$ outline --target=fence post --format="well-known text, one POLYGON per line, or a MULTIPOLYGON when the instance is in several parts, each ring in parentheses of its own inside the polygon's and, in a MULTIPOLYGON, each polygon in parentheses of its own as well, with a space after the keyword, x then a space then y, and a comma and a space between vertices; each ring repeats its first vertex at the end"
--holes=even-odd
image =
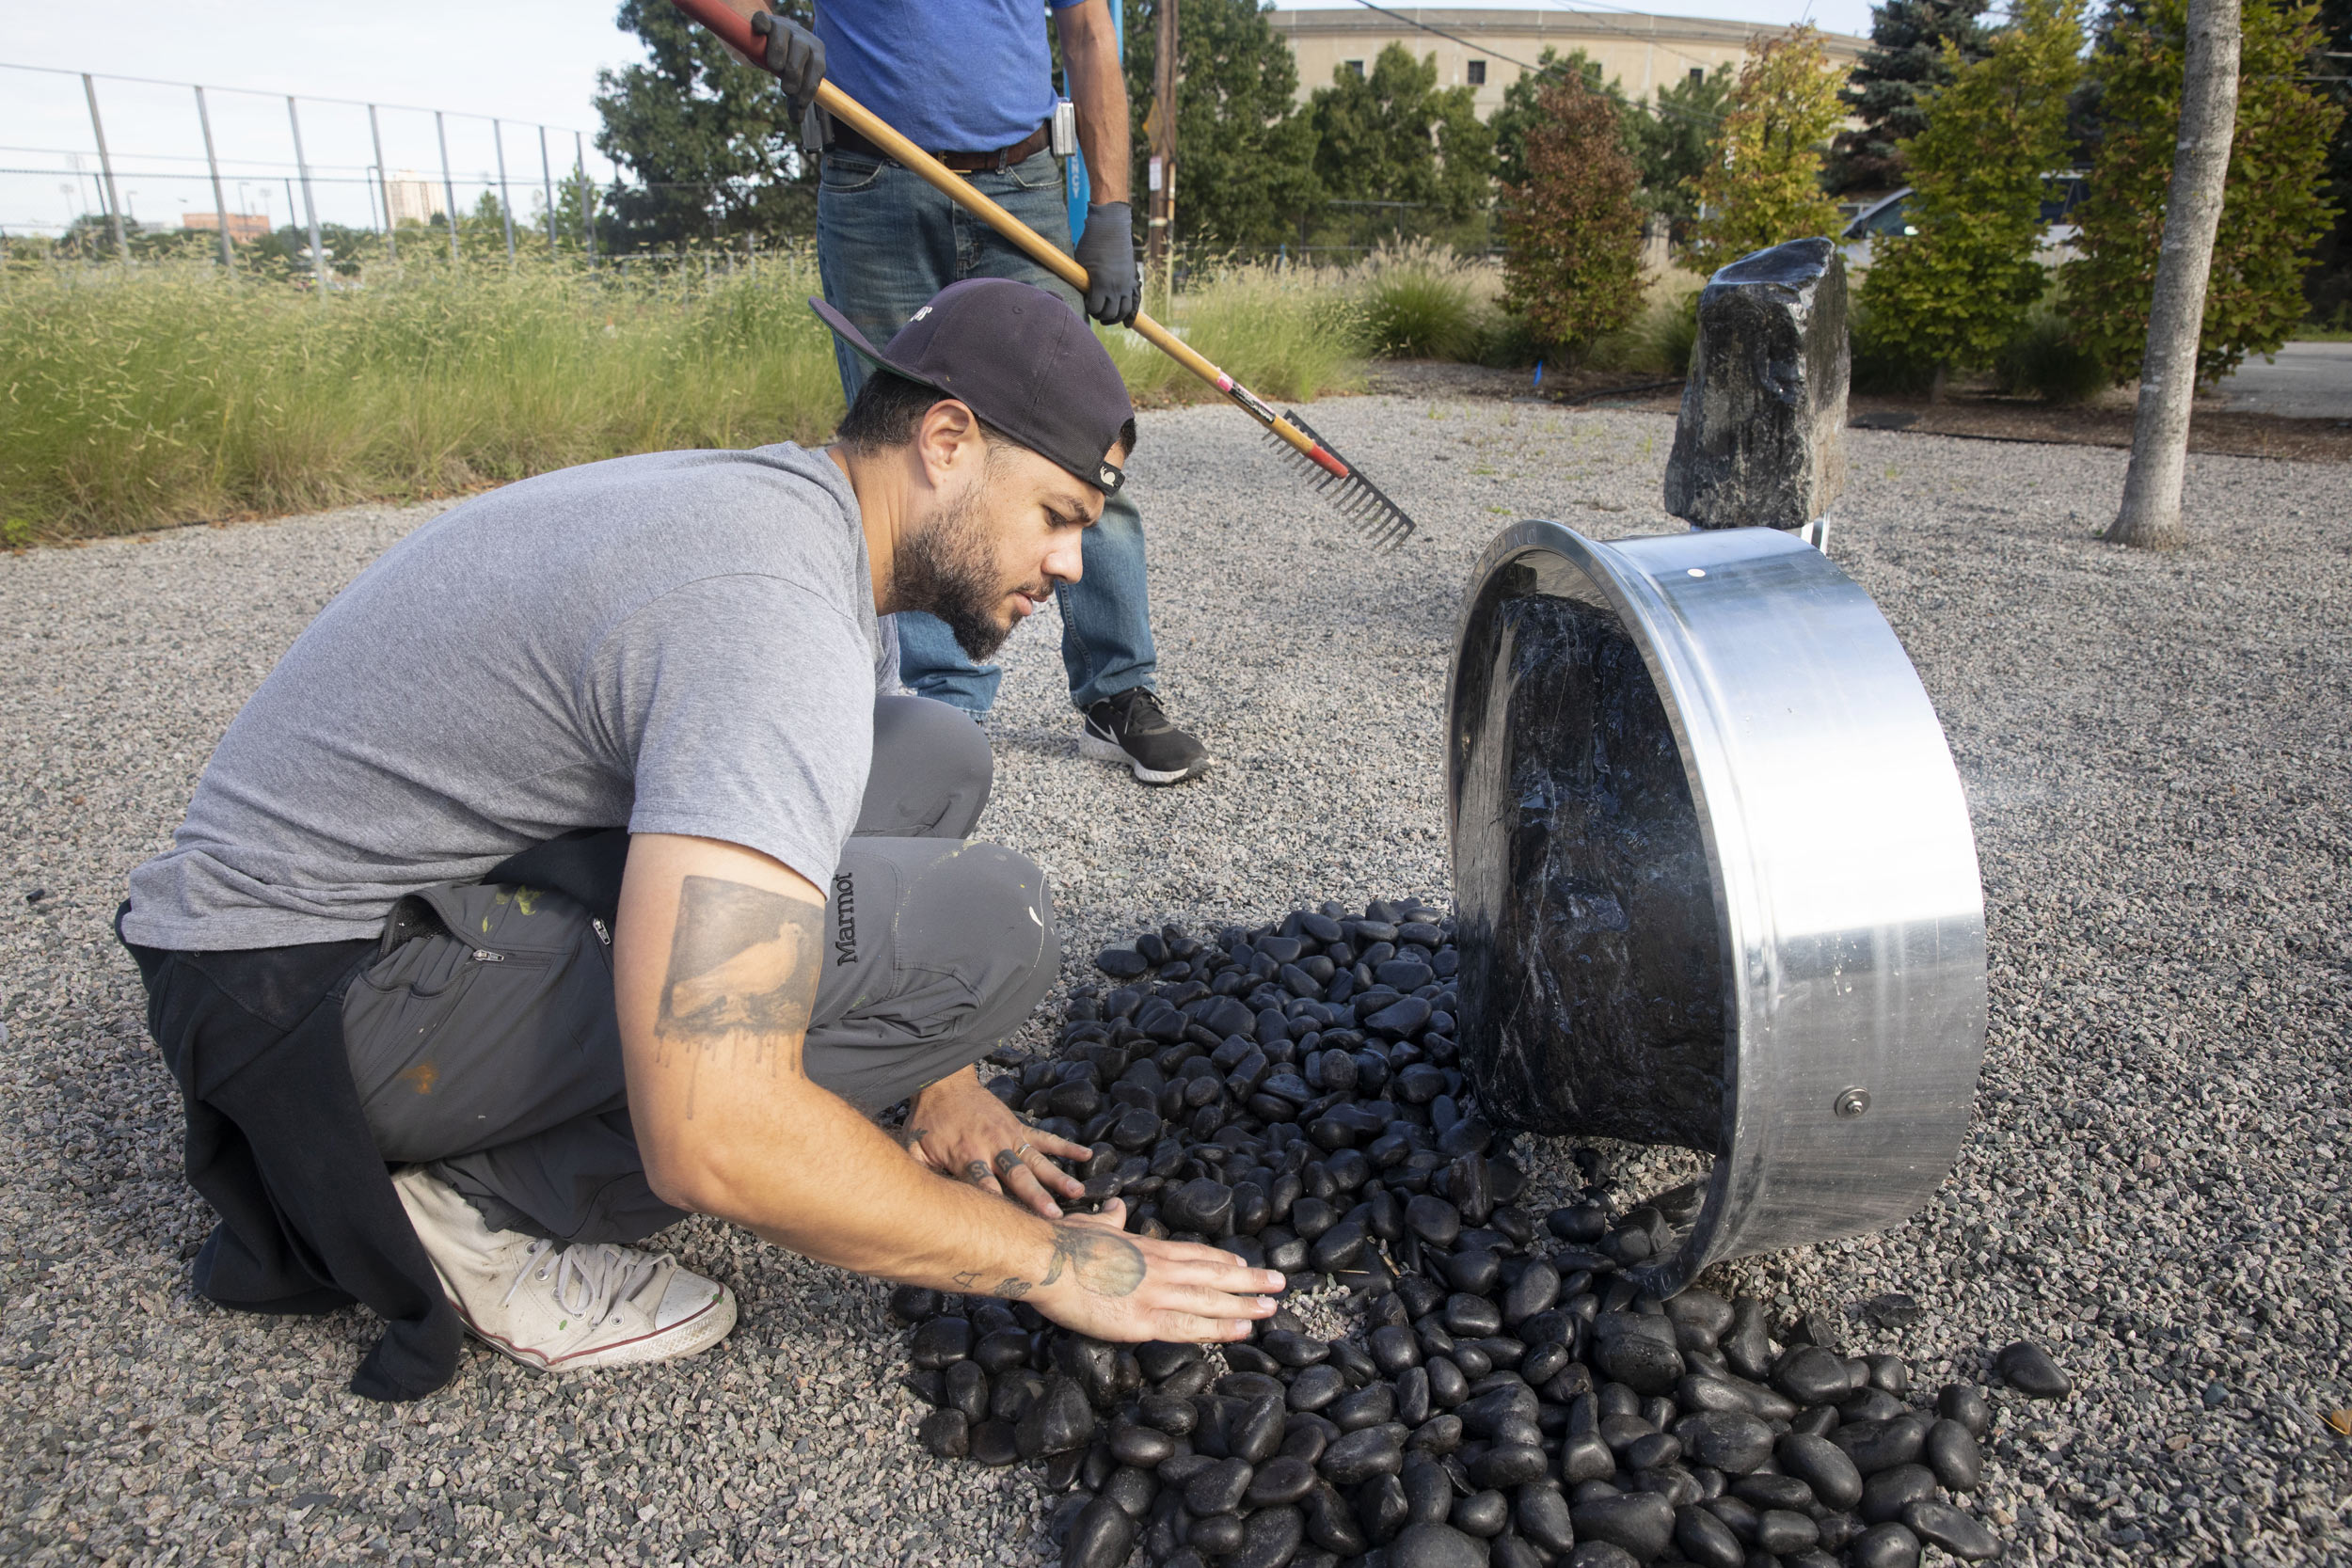
POLYGON ((107 146, 90 73, 85 72, 82 76, 101 163, 107 208, 119 251, 126 265, 132 260, 107 146))
POLYGON ((505 245, 511 266, 516 257, 511 206, 511 198, 503 150, 501 121, 493 118, 494 141, 499 179, 499 192, 505 245))
POLYGON ((543 169, 543 198, 550 261, 555 257, 557 245, 556 219, 553 205, 551 172, 545 126, 540 124, 537 129, 543 169))
POLYGON ((387 244, 387 260, 397 261, 396 221, 392 214, 389 185, 389 173, 385 164, 376 104, 367 104, 379 185, 383 201, 384 231, 387 244))
POLYGON ((451 174, 443 113, 436 109, 435 116, 444 184, 451 256, 453 262, 461 261, 458 239, 458 214, 451 174))
POLYGON ((315 281, 321 299, 325 298, 328 286, 324 256, 323 241, 316 211, 312 184, 303 147, 295 99, 290 94, 287 100, 304 205, 315 281))
POLYGON ((596 263, 596 255, 591 213, 592 192, 585 177, 584 161, 584 138, 581 133, 575 131, 576 169, 580 190, 581 229, 589 261, 592 266, 596 263))
POLYGON ((215 200, 215 214, 218 221, 219 259, 225 269, 234 270, 233 256, 229 230, 230 220, 202 87, 196 84, 194 90, 205 148, 211 184, 215 200))

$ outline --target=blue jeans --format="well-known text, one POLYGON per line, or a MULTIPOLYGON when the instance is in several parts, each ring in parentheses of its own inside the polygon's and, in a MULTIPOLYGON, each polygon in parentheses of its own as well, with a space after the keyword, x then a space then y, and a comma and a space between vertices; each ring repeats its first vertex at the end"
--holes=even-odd
MULTIPOLYGON (((912 173, 894 164, 834 152, 824 157, 818 206, 818 260, 825 298, 881 347, 941 289, 970 277, 1008 277, 1034 283, 1080 310, 1076 293, 912 173)), ((1082 711, 1097 701, 1136 687, 1153 688, 1157 657, 1149 621, 1144 539, 1136 505, 1123 491, 1108 499, 1100 521, 1083 535, 1081 581, 1056 589, 1064 629, 1062 650, 1073 703, 1082 711)), ((982 715, 993 705, 1003 675, 999 666, 971 661, 937 617, 912 611, 898 617, 902 679, 916 693, 982 715)), ((1000 173, 973 173, 970 182, 1051 242, 1067 250, 1071 241, 1059 167, 1050 153, 1041 152, 1000 173)), ((838 341, 835 354, 846 397, 853 400, 870 367, 838 341)))

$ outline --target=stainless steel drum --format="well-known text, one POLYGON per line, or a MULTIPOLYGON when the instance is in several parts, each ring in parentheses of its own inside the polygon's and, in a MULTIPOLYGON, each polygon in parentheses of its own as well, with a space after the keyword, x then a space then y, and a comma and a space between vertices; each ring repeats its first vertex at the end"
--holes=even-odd
POLYGON ((1981 889, 1966 805, 1938 720, 1900 644, 1867 595, 1820 551, 1773 529, 1710 531, 1604 544, 1536 520, 1508 528, 1481 557, 1464 605, 1449 687, 1449 802, 1460 948, 1459 1047, 1482 1108, 1501 1125, 1683 1147, 1714 1155, 1711 1176, 1676 1246, 1636 1271, 1645 1290, 1671 1294, 1715 1259, 1884 1227, 1915 1212, 1952 1165, 1968 1119, 1987 1021, 1981 889))

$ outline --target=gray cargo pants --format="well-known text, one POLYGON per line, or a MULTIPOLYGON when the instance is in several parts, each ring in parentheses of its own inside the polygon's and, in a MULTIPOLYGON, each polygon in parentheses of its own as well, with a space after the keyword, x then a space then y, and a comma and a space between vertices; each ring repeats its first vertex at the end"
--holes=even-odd
MULTIPOLYGON (((343 1022, 350 1066, 378 1152, 390 1164, 421 1163, 469 1198, 493 1226, 571 1242, 634 1242, 686 1216, 652 1195, 628 1121, 608 929, 579 903, 560 894, 488 884, 430 889, 396 908, 383 955, 350 983, 343 1022)), ((872 1113, 975 1061, 1025 1019, 1058 974, 1059 954, 1044 877, 1032 861, 996 846, 964 842, 987 799, 993 766, 983 732, 961 711, 925 698, 887 697, 877 701, 874 754, 861 816, 826 895, 834 951, 822 973, 803 1055, 810 1079, 872 1113)))

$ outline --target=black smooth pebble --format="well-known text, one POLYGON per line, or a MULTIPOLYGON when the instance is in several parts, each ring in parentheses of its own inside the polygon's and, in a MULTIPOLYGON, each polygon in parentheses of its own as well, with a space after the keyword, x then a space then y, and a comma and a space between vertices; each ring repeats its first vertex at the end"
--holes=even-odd
POLYGON ((1778 1438, 1774 1450, 1781 1471, 1805 1484, 1823 1506, 1836 1511, 1850 1510, 1859 1503, 1864 1492, 1864 1478, 1851 1457, 1843 1449, 1823 1437, 1793 1432, 1778 1438))
POLYGON ((1852 1540, 1846 1548, 1847 1561, 1854 1568, 1918 1568, 1922 1544, 1912 1531, 1900 1523, 1889 1522, 1867 1528, 1852 1540))
POLYGON ((946 1459, 963 1458, 971 1451, 971 1422, 963 1411, 949 1406, 930 1411, 918 1425, 918 1439, 926 1449, 936 1457, 946 1459))
POLYGON ((1997 1538, 1979 1521, 1951 1505, 1931 1499, 1912 1502, 1904 1511, 1901 1521, 1919 1540, 1938 1546, 1963 1561, 1984 1561, 1999 1555, 2002 1547, 1997 1538))
POLYGON ((1701 1506, 1684 1505, 1675 1510, 1674 1544, 1684 1558, 1702 1568, 1740 1568, 1746 1560, 1746 1549, 1724 1520, 1701 1506))
POLYGON ((1935 1486, 1934 1474, 1922 1465, 1903 1465, 1867 1478, 1858 1512, 1867 1523, 1875 1525, 1899 1520, 1910 1503, 1932 1497, 1935 1486))
POLYGON ((1061 1568, 1120 1568, 1132 1552, 1137 1535, 1136 1521, 1112 1499, 1097 1497, 1080 1512, 1064 1543, 1061 1568))
POLYGON ((1389 1545, 1387 1559, 1391 1568, 1487 1568, 1489 1553, 1478 1540, 1443 1523, 1415 1523, 1402 1529, 1389 1545))
POLYGON ((1661 1555, 1671 1543, 1675 1522, 1674 1506, 1664 1497, 1652 1492, 1592 1498, 1572 1508, 1572 1522, 1579 1540, 1596 1539, 1616 1544, 1643 1562, 1661 1555))
POLYGON ((2022 1339, 2003 1349, 1995 1358, 1995 1370, 2002 1380, 2026 1397, 2038 1400, 2060 1400, 2071 1392, 2071 1380, 2040 1345, 2022 1339))
POLYGON ((1939 1394, 1937 1407, 1939 1416, 1959 1422, 1974 1437, 1980 1439, 1989 1432, 1991 1421, 1991 1406, 1979 1389, 1968 1384, 1953 1384, 1946 1386, 1939 1394))
POLYGON ((1923 1452, 1925 1461, 1946 1489, 1956 1492, 1974 1490, 1980 1482, 1982 1475, 1982 1455, 1977 1440, 1962 1423, 1949 1418, 1937 1420, 1928 1433, 1923 1452))

